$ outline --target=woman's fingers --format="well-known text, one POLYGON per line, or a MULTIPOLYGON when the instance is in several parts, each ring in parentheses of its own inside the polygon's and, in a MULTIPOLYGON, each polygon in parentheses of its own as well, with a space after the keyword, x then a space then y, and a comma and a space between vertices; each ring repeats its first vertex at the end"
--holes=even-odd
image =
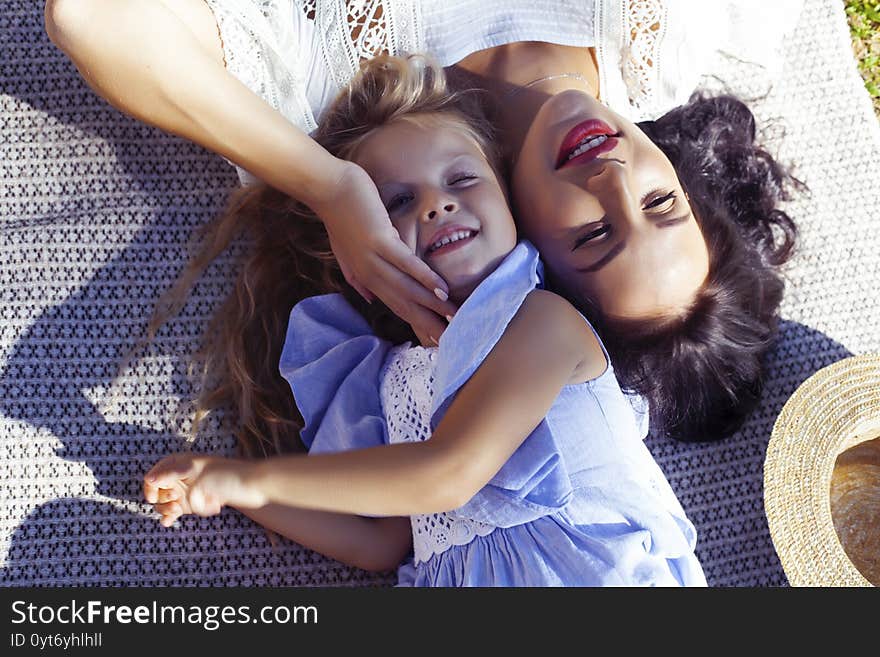
POLYGON ((432 312, 423 308, 415 307, 410 312, 411 319, 408 322, 422 345, 432 347, 439 346, 440 337, 445 329, 446 325, 446 321, 440 318, 432 312))
POLYGON ((420 289, 413 301, 433 311, 441 317, 453 316, 458 308, 448 300, 448 287, 445 281, 424 262, 415 255, 403 241, 396 239, 391 242, 387 251, 381 254, 385 260, 402 274, 410 278, 419 284, 420 289))
POLYGON ((449 320, 456 310, 455 306, 449 302, 442 302, 415 280, 399 271, 395 265, 381 260, 378 266, 377 278, 382 284, 374 284, 371 288, 385 303, 393 313, 411 325, 419 337, 430 336, 433 340, 423 340, 423 344, 434 345, 445 329, 449 320), (450 317, 445 317, 436 311, 438 307, 450 317))
POLYGON ((425 290, 417 282, 404 278, 401 291, 400 287, 388 297, 386 303, 393 313, 409 324, 424 345, 429 346, 436 346, 447 325, 447 320, 441 317, 431 310, 420 304, 424 298, 425 290))
POLYGON ((355 280, 348 280, 349 283, 362 298, 369 303, 372 303, 376 297, 367 289, 361 285, 355 280))
POLYGON ((357 278, 353 275, 345 264, 341 260, 337 260, 344 278, 352 287, 355 291, 369 303, 375 300, 375 296, 370 291, 360 284, 357 278))

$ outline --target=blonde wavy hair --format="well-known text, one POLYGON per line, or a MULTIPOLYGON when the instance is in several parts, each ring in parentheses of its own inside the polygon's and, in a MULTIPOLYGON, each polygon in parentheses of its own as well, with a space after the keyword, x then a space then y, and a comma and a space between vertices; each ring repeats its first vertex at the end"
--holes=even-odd
MULTIPOLYGON (((233 291, 215 313, 189 366, 198 380, 191 434, 193 440, 208 415, 221 408, 231 409, 234 415, 226 417, 235 429, 240 454, 248 458, 303 450, 298 435, 304 423, 293 401, 288 383, 280 376, 278 366, 291 308, 305 297, 339 291, 367 318, 376 333, 397 343, 415 338, 409 327, 379 303, 367 304, 346 283, 331 250, 323 224, 307 206, 264 183, 239 188, 231 194, 224 212, 197 232, 197 251, 174 284, 160 299, 148 325, 147 340, 152 340, 161 326, 180 311, 192 287, 211 262, 244 233, 247 243, 233 291)), ((443 69, 423 56, 405 58, 384 56, 365 62, 359 73, 329 108, 313 138, 333 155, 351 160, 364 140, 377 129, 403 120, 427 127, 449 127, 460 130, 474 141, 501 179, 500 155, 494 146, 491 129, 474 93, 449 91, 443 69)))

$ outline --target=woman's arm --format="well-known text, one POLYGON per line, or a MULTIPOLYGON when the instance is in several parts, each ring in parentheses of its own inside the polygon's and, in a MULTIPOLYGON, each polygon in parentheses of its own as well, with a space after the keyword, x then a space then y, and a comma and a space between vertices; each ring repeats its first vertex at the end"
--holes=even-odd
POLYGON ((226 70, 216 33, 207 32, 211 14, 207 6, 201 1, 201 15, 180 15, 156 0, 48 0, 46 7, 46 27, 51 39, 70 57, 89 86, 116 108, 140 120, 186 138, 232 160, 271 185, 305 202, 322 199, 328 185, 340 177, 346 163, 332 156, 226 70))
MULTIPOLYGON (((429 441, 406 443, 331 454, 276 457, 259 462, 220 460, 195 480, 187 498, 194 509, 206 514, 217 513, 224 503, 252 509, 271 502, 328 511, 395 516, 448 511, 462 505, 486 484, 541 421, 564 385, 598 376, 605 368, 605 357, 592 331, 569 303, 549 292, 533 291, 481 366, 463 387, 429 441)), ((167 475, 161 464, 147 475, 154 478, 153 485, 160 485, 167 475)))
POLYGON ((393 228, 373 182, 361 167, 333 156, 225 69, 211 12, 203 2, 175 0, 167 6, 158 0, 48 0, 45 11, 47 32, 54 43, 70 57, 89 86, 117 108, 135 118, 188 139, 228 158, 270 185, 309 205, 325 223, 334 252, 348 281, 364 296, 378 295, 392 311, 412 325, 422 339, 439 337, 446 325, 442 318, 455 313, 455 306, 442 298, 449 292, 444 280, 409 250, 393 228))

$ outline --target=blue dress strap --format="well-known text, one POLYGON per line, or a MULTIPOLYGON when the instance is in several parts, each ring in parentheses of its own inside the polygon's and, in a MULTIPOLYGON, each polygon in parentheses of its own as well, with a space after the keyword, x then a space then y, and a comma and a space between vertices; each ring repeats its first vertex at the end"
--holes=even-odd
MULTIPOLYGON (((543 270, 536 248, 527 241, 521 241, 492 274, 483 281, 460 308, 440 339, 431 422, 434 431, 453 401, 456 394, 482 363, 500 338, 530 292, 543 286, 543 270)), ((456 515, 502 527, 516 525, 556 512, 565 506, 572 494, 572 485, 552 428, 545 420, 531 433, 490 481, 467 503, 454 511, 456 515)))
POLYGON ((435 391, 432 410, 432 426, 433 430, 459 390, 479 367, 502 336, 510 322, 530 292, 543 284, 543 270, 536 248, 523 239, 508 255, 492 274, 482 281, 462 305, 440 338, 437 369, 435 373, 435 391))
POLYGON ((364 318, 339 293, 306 298, 292 309, 279 366, 281 375, 287 380, 305 423, 301 437, 310 454, 336 452, 387 444, 387 432, 379 395, 379 376, 391 343, 375 336, 364 318))

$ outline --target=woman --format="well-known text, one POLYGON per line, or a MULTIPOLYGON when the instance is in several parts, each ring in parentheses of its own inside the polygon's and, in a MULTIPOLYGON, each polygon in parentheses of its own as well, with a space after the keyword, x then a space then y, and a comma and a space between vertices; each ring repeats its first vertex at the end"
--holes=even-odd
POLYGON ((712 16, 728 3, 701 3, 699 8, 672 1, 569 3, 506 2, 495 7, 480 3, 373 3, 339 16, 335 5, 282 2, 253 3, 217 0, 168 3, 53 0, 47 3, 47 28, 54 41, 66 51, 95 90, 124 111, 212 149, 264 181, 311 206, 323 220, 345 276, 365 297, 378 296, 398 315, 407 319, 424 342, 436 340, 454 309, 447 301, 447 286, 408 251, 394 233, 374 186, 362 170, 330 156, 307 137, 326 105, 356 70, 357 58, 379 50, 428 50, 468 87, 485 88, 498 111, 521 232, 538 246, 551 274, 602 330, 623 385, 646 395, 657 426, 679 439, 714 439, 736 429, 760 393, 760 360, 772 337, 783 284, 774 270, 790 253, 795 232, 793 222, 774 206, 784 195, 785 174, 754 142, 754 121, 745 106, 730 100, 707 100, 688 105, 640 129, 629 121, 655 117, 686 98, 713 47, 747 25, 756 44, 797 17, 791 2, 764 9, 756 3, 736 3, 739 21, 712 16), (560 193, 546 193, 555 179, 560 193), (619 114, 595 102, 599 96, 619 114))

